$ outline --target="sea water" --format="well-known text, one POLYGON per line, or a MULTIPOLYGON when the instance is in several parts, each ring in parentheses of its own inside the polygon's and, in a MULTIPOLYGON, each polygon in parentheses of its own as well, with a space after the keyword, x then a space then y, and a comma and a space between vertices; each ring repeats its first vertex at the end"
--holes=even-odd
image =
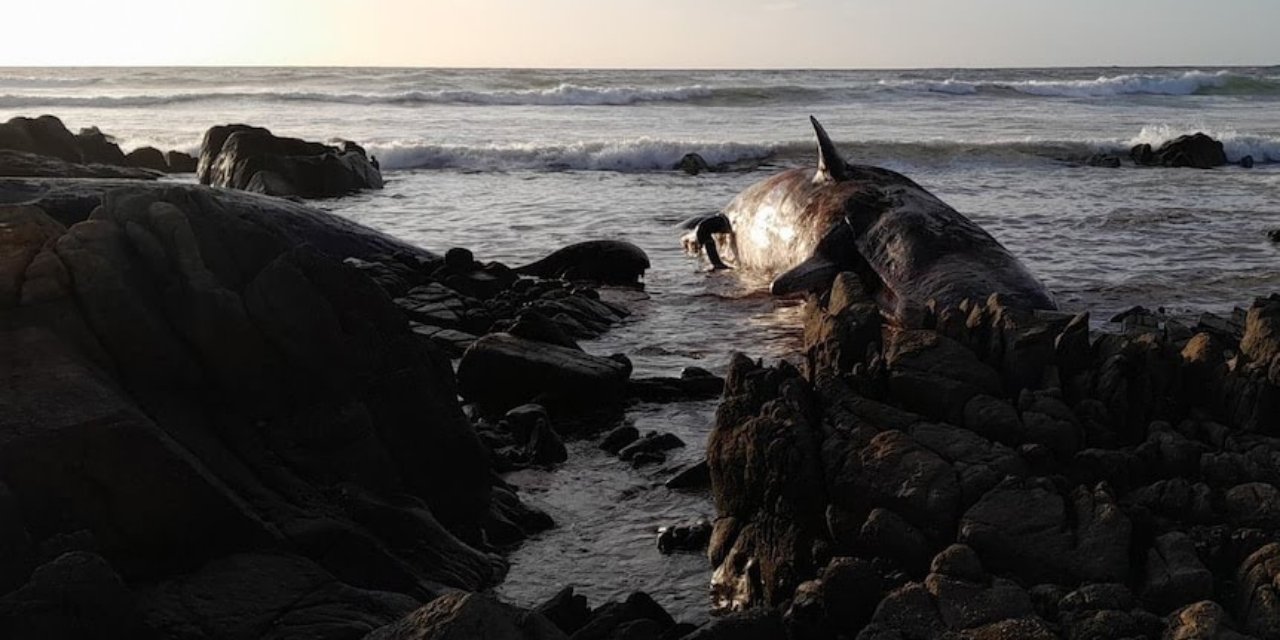
MULTIPOLYGON (((1202 68, 853 71, 679 71, 193 68, 0 69, 0 117, 54 113, 73 129, 97 125, 128 149, 146 145, 197 153, 202 133, 211 125, 242 122, 313 140, 355 139, 379 159, 388 180, 386 189, 314 204, 436 251, 468 246, 480 259, 522 264, 567 243, 596 238, 626 239, 646 249, 653 262, 643 294, 616 292, 636 313, 628 323, 584 347, 597 353, 628 353, 639 375, 674 375, 690 364, 723 373, 732 351, 770 360, 795 356, 801 317, 795 305, 765 296, 768 276, 711 272, 680 252, 678 222, 720 209, 743 187, 781 168, 813 163, 814 138, 806 117, 817 115, 850 161, 900 170, 982 225, 1040 275, 1066 310, 1094 309, 1095 322, 1137 304, 1178 313, 1226 312, 1258 295, 1280 291, 1280 249, 1265 233, 1280 228, 1280 68, 1202 68), (1082 166, 1095 153, 1125 154, 1134 143, 1158 143, 1197 130, 1223 140, 1230 160, 1253 156, 1255 169, 1111 169, 1082 166), (689 151, 733 170, 690 176, 671 169, 689 151)), ((716 402, 633 406, 624 419, 641 429, 675 433, 688 443, 663 465, 635 470, 583 441, 570 443, 570 461, 556 470, 513 474, 526 500, 549 511, 561 525, 513 551, 511 574, 497 592, 518 604, 532 604, 573 583, 595 603, 642 588, 689 621, 705 617, 708 562, 699 555, 660 556, 653 537, 656 527, 714 514, 707 496, 667 491, 660 483, 677 467, 700 459, 716 402)))

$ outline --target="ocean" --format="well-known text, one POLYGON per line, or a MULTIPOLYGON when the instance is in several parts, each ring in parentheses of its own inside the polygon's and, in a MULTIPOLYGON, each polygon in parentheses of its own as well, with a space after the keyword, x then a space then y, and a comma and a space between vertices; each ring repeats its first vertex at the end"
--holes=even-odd
MULTIPOLYGON (((732 351, 769 359, 794 358, 801 326, 798 307, 765 295, 768 274, 710 273, 679 249, 680 221, 722 208, 740 189, 776 170, 814 162, 814 138, 806 117, 818 116, 850 162, 881 165, 904 173, 986 228, 1040 275, 1066 310, 1093 309, 1095 325, 1129 306, 1163 307, 1173 313, 1225 312, 1280 289, 1280 245, 1267 240, 1267 231, 1280 228, 1280 67, 858 71, 660 71, 295 68, 0 69, 0 118, 53 113, 71 128, 98 126, 128 149, 146 145, 197 153, 202 133, 212 125, 241 121, 310 140, 357 140, 380 160, 387 189, 313 204, 434 250, 468 246, 480 259, 522 264, 574 241, 597 238, 628 239, 648 251, 653 263, 644 293, 610 292, 636 310, 632 321, 584 347, 596 353, 627 352, 640 375, 674 375, 690 364, 723 373, 732 351), (1257 167, 1210 170, 1087 167, 1083 161, 1097 152, 1125 155, 1134 143, 1155 143, 1198 130, 1224 141, 1230 161, 1252 156, 1257 167), (671 169, 689 151, 727 170, 691 176, 671 169)), ((687 621, 705 618, 708 563, 698 555, 659 556, 653 529, 714 513, 706 496, 672 493, 660 485, 673 469, 699 459, 716 402, 633 406, 624 418, 639 429, 674 432, 688 443, 663 466, 634 470, 583 441, 570 443, 571 462, 549 472, 524 471, 510 479, 561 524, 512 553, 512 572, 498 593, 518 604, 533 604, 571 582, 596 603, 642 588, 687 621)))

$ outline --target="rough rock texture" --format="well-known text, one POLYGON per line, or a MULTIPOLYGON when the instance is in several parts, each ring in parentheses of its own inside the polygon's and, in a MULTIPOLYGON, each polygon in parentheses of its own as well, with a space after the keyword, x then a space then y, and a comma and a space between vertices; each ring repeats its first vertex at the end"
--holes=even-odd
POLYGON ((786 363, 772 368, 735 356, 707 451, 718 515, 711 544, 713 605, 722 610, 780 613, 791 637, 899 638, 1280 638, 1280 570, 1280 403, 1280 295, 1262 299, 1228 319, 1209 315, 1190 323, 1138 309, 1119 318, 1121 332, 1090 335, 1088 316, 1022 311, 997 298, 929 311, 906 326, 883 326, 854 279, 841 276, 829 293, 806 303, 805 376, 786 363))
POLYGON ((145 169, 97 164, 84 164, 65 161, 54 157, 0 148, 0 177, 100 178, 121 179, 152 180, 159 178, 159 174, 145 169))
POLYGON ((477 340, 464 354, 458 366, 459 389, 464 398, 492 408, 505 409, 529 402, 543 396, 553 400, 598 402, 621 394, 630 371, 629 364, 612 359, 588 354, 578 350, 549 343, 525 339, 506 333, 494 333, 477 340))
POLYGON ((381 173, 369 160, 363 148, 348 142, 339 147, 292 138, 277 137, 264 128, 233 124, 213 127, 204 135, 197 172, 201 184, 244 190, 268 195, 316 198, 337 196, 364 189, 380 189, 383 185, 381 173))
MULTIPOLYGON (((78 612, 54 638, 91 625, 134 625, 125 608, 99 606, 93 598, 136 597, 148 627, 169 638, 356 637, 389 623, 449 587, 480 590, 502 578, 504 563, 489 546, 546 524, 505 488, 494 487, 488 451, 460 409, 447 358, 414 331, 387 291, 345 257, 403 268, 428 280, 438 267, 438 257, 336 217, 289 202, 192 187, 3 180, 0 184, 0 205, 0 481, 0 577, 14 592, 0 609, 0 629, 43 629, 68 605, 78 612), (92 552, 109 571, 93 570, 85 579, 97 586, 84 607, 50 589, 46 573, 29 571, 67 552, 92 552)), ((557 455, 543 427, 531 445, 540 455, 557 455)))

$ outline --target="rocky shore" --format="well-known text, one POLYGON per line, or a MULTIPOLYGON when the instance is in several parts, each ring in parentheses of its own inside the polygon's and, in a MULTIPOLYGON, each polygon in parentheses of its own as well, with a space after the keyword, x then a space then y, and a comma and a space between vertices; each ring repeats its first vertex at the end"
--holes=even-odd
POLYGON ((1280 638, 1280 297, 1263 298, 1231 317, 1175 318, 1135 308, 1101 332, 1086 315, 1018 311, 997 298, 924 313, 905 327, 887 327, 856 277, 840 276, 831 291, 807 301, 802 367, 735 357, 725 380, 695 368, 678 377, 635 379, 625 354, 592 354, 577 343, 626 322, 630 312, 594 285, 637 286, 649 259, 632 244, 597 241, 568 246, 528 266, 484 262, 465 249, 429 252, 298 201, 382 186, 381 172, 358 144, 318 145, 238 124, 210 129, 196 169, 204 187, 155 181, 182 162, 157 151, 118 163, 93 130, 75 135, 47 116, 0 125, 0 438, 0 638, 628 639, 1280 638), (711 491, 716 519, 663 529, 652 552, 707 551, 713 621, 697 627, 676 620, 642 592, 616 602, 589 603, 565 584, 548 584, 546 603, 526 611, 487 595, 507 572, 503 552, 557 523, 526 503, 502 473, 565 462, 567 438, 592 439, 621 465, 659 465, 671 449, 702 444, 615 423, 627 403, 717 397, 722 397, 704 462, 669 479, 668 487, 711 491))
POLYGON ((885 328, 854 277, 839 277, 832 291, 807 306, 805 370, 783 364, 769 368, 739 356, 733 364, 707 450, 718 515, 709 548, 714 606, 733 616, 753 616, 795 638, 1280 638, 1278 602, 1280 423, 1280 297, 1258 299, 1237 322, 1211 316, 1190 323, 1139 311, 1122 318, 1123 332, 1092 333, 1087 314, 1028 313, 1005 307, 999 299, 933 312, 915 327, 885 328))

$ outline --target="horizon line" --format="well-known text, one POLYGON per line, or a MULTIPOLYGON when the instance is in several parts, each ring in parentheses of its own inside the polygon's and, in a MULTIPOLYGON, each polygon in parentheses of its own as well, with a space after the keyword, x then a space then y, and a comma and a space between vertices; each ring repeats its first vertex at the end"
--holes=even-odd
POLYGON ((0 69, 304 69, 359 69, 469 71, 620 71, 647 72, 782 71, 808 72, 817 71, 919 71, 1008 70, 1012 71, 1050 69, 1187 69, 1201 67, 1226 68, 1264 68, 1280 67, 1280 63, 1266 64, 1220 64, 1210 63, 1176 64, 1062 64, 1035 66, 980 65, 899 67, 889 66, 850 67, 835 66, 789 67, 604 67, 578 66, 477 66, 353 64, 197 64, 111 64, 106 65, 78 64, 0 65, 0 69))

